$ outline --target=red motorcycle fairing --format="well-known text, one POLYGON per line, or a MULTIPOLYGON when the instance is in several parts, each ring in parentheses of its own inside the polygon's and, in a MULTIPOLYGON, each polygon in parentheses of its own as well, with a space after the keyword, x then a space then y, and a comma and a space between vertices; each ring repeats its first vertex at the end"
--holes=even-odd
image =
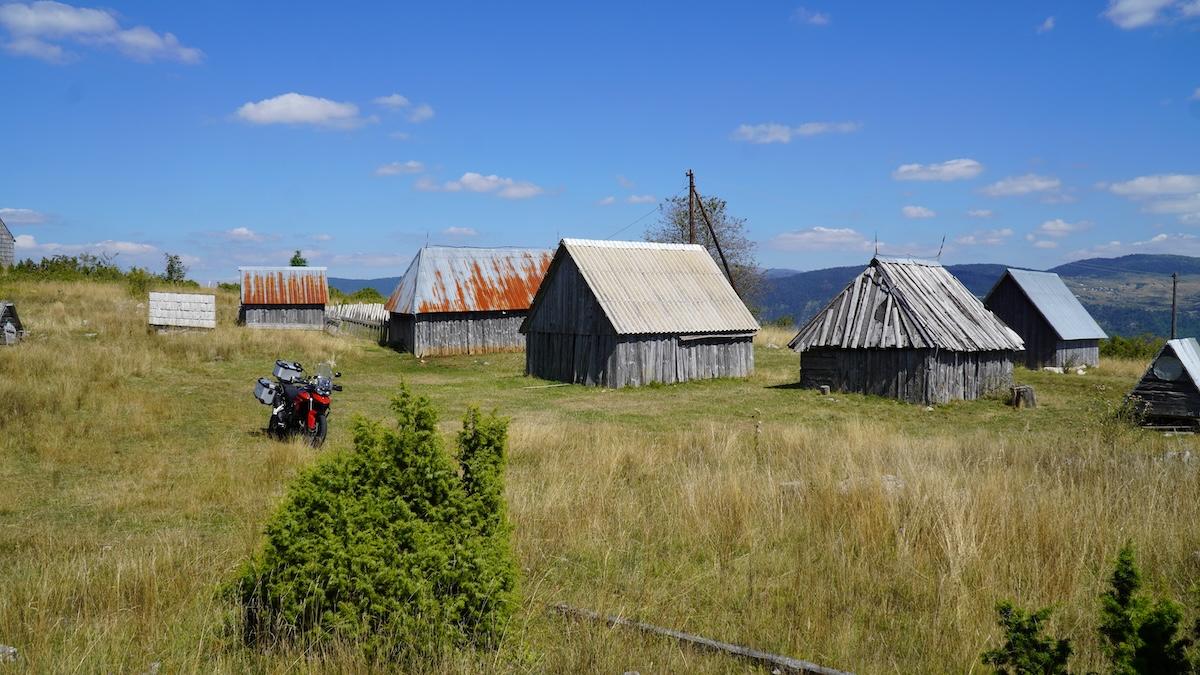
POLYGON ((331 398, 317 393, 311 393, 306 390, 302 390, 298 395, 294 405, 297 413, 301 412, 301 408, 311 399, 316 405, 308 405, 306 421, 307 428, 311 431, 316 430, 316 420, 319 412, 318 405, 321 411, 331 403, 331 398))

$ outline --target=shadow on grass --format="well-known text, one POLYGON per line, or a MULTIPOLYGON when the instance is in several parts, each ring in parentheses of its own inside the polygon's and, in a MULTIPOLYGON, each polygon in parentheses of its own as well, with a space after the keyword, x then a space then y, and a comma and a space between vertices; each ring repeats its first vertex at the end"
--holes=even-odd
POLYGON ((781 390, 808 390, 812 387, 804 387, 798 382, 793 382, 783 384, 769 385, 765 387, 766 389, 781 390))

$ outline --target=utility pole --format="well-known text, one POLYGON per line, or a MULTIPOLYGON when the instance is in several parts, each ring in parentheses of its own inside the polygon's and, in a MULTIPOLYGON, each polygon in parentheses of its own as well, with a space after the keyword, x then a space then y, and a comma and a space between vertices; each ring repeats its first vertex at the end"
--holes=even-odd
POLYGON ((689 181, 689 202, 688 207, 689 229, 689 244, 696 244, 696 232, 694 208, 695 200, 695 188, 694 175, 693 171, 689 169, 686 173, 689 181))
POLYGON ((1177 335, 1176 328, 1177 296, 1177 288, 1178 274, 1173 272, 1172 277, 1172 295, 1171 318, 1171 322, 1170 339, 1176 339, 1177 335))

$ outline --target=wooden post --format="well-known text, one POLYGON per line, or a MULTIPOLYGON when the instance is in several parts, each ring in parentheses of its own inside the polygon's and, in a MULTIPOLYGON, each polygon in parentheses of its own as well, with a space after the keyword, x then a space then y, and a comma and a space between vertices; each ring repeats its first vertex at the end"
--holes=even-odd
POLYGON ((688 208, 689 230, 689 244, 696 244, 695 213, 694 215, 695 192, 694 173, 690 169, 686 172, 689 182, 688 208))
POLYGON ((1015 385, 1010 388, 1011 406, 1018 409, 1023 408, 1036 408, 1036 396, 1033 387, 1029 385, 1015 385))
POLYGON ((1177 335, 1176 329, 1177 297, 1177 288, 1178 274, 1173 272, 1172 277, 1172 293, 1171 316, 1171 320, 1170 339, 1176 339, 1177 335))

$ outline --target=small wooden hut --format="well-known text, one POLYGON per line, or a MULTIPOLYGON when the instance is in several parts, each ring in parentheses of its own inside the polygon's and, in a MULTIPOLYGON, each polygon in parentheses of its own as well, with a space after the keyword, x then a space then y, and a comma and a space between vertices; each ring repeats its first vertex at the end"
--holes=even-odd
POLYGON ((15 238, 1 218, 0 220, 0 269, 11 267, 15 261, 15 238))
POLYGON ((0 345, 7 346, 15 345, 21 340, 24 335, 24 330, 16 309, 15 305, 11 302, 0 300, 0 345))
POLYGON ((1108 337, 1057 274, 1009 268, 985 297, 984 305, 1018 334, 1025 344, 1024 362, 1029 369, 1038 369, 1045 366, 1066 368, 1081 366, 1093 367, 1099 364, 1099 341, 1108 337))
POLYGON ((546 379, 611 387, 637 386, 655 382, 673 383, 706 378, 747 376, 753 373, 754 359, 752 340, 759 326, 704 247, 697 245, 563 239, 558 248, 521 330, 526 336, 526 373, 546 379))
POLYGON ((241 280, 241 302, 238 321, 251 328, 315 330, 323 330, 325 323, 325 308, 328 298, 328 290, 325 267, 243 267, 239 269, 241 280))
POLYGON ((801 329, 788 345, 801 354, 800 384, 811 389, 826 386, 835 391, 854 392, 891 397, 914 403, 933 404, 962 399, 973 400, 1012 384, 1013 353, 1023 348, 1021 338, 996 317, 938 262, 912 259, 875 257, 867 268, 801 329))
POLYGON ((521 351, 525 346, 525 337, 518 331, 550 263, 552 251, 543 249, 451 247, 423 247, 416 255, 385 306, 389 314, 388 341, 394 348, 419 356, 521 351))
POLYGON ((1158 426, 1196 426, 1200 421, 1200 346, 1195 338, 1180 338, 1167 341, 1127 399, 1135 402, 1144 424, 1158 426))

